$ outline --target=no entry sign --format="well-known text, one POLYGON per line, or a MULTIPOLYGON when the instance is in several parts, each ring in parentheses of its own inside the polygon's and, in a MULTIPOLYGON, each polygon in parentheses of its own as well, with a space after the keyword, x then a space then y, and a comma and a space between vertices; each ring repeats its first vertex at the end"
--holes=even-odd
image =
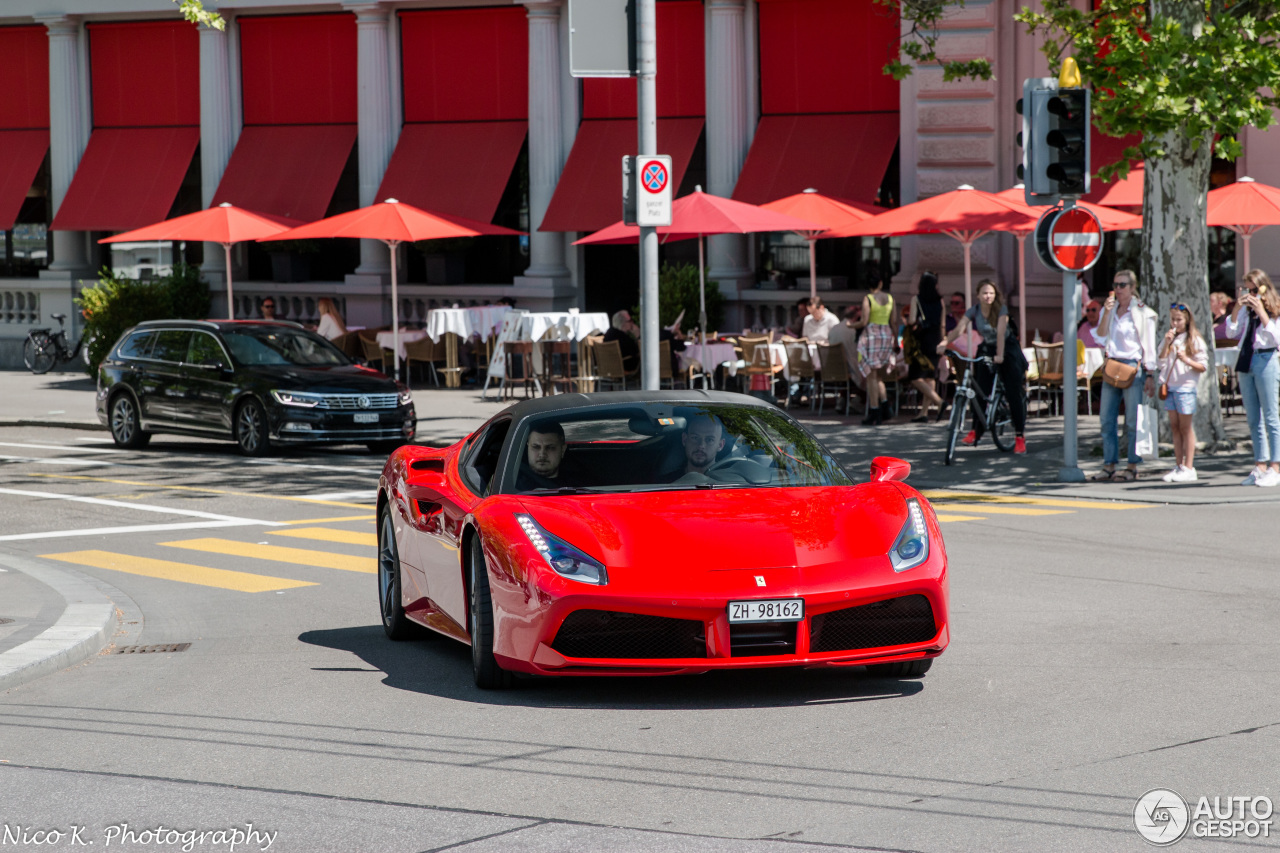
POLYGON ((1049 227, 1048 246, 1052 258, 1061 269, 1079 272, 1091 268, 1100 258, 1102 247, 1102 227, 1097 217, 1086 208, 1072 207, 1057 214, 1049 227))

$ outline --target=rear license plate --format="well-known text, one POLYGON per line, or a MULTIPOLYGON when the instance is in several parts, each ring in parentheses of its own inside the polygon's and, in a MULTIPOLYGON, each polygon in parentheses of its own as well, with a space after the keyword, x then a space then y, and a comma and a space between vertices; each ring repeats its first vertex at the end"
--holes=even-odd
POLYGON ((379 419, 379 415, 376 413, 355 413, 353 416, 355 423, 376 423, 379 419))
POLYGON ((801 621, 804 617, 804 599, 789 599, 731 601, 728 605, 728 618, 731 623, 775 621, 801 621))

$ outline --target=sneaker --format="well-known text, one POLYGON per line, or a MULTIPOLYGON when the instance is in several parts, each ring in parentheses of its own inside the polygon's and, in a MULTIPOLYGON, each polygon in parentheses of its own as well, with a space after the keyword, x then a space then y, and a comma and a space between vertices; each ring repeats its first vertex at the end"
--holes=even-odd
POLYGON ((1264 472, 1264 469, 1256 467, 1242 482, 1241 485, 1248 486, 1256 485, 1258 480, 1264 472))
POLYGON ((1176 465, 1174 469, 1164 475, 1161 479, 1165 482, 1176 482, 1179 474, 1183 469, 1181 465, 1176 465))
POLYGON ((1280 472, 1269 470, 1257 477, 1255 484, 1260 487, 1275 487, 1280 485, 1280 472))
POLYGON ((1180 467, 1175 476, 1169 481, 1178 483, 1189 482, 1194 482, 1198 480, 1197 472, 1194 468, 1180 467))
POLYGON ((1014 454, 1024 454, 1027 452, 1025 438, 1021 436, 1015 438, 1014 454))
POLYGON ((962 444, 968 446, 972 446, 976 444, 977 440, 977 436, 975 431, 971 430, 961 441, 962 444))

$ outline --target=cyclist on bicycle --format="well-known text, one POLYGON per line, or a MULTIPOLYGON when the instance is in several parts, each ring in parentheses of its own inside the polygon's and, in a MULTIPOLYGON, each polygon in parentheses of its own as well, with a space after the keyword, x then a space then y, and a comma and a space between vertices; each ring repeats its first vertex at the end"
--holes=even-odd
MULTIPOLYGON (((979 283, 977 291, 978 303, 968 309, 953 330, 949 332, 937 348, 939 354, 944 353, 948 345, 971 328, 983 338, 975 355, 992 358, 1000 375, 1016 436, 1014 453, 1026 453, 1024 433, 1026 418, 1025 381, 1028 364, 1009 325, 1008 311, 994 282, 986 279, 979 283)), ((985 361, 974 363, 975 379, 982 388, 990 387, 995 379, 991 369, 985 361)), ((974 445, 982 436, 983 425, 976 417, 971 430, 961 442, 966 445, 974 445)))

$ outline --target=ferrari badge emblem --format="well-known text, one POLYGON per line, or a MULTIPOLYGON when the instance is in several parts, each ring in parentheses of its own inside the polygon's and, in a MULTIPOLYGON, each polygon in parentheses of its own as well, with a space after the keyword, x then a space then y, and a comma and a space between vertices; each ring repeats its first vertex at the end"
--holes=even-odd
POLYGON ((755 581, 757 586, 762 587, 766 586, 766 582, 764 576, 755 576, 755 581))

